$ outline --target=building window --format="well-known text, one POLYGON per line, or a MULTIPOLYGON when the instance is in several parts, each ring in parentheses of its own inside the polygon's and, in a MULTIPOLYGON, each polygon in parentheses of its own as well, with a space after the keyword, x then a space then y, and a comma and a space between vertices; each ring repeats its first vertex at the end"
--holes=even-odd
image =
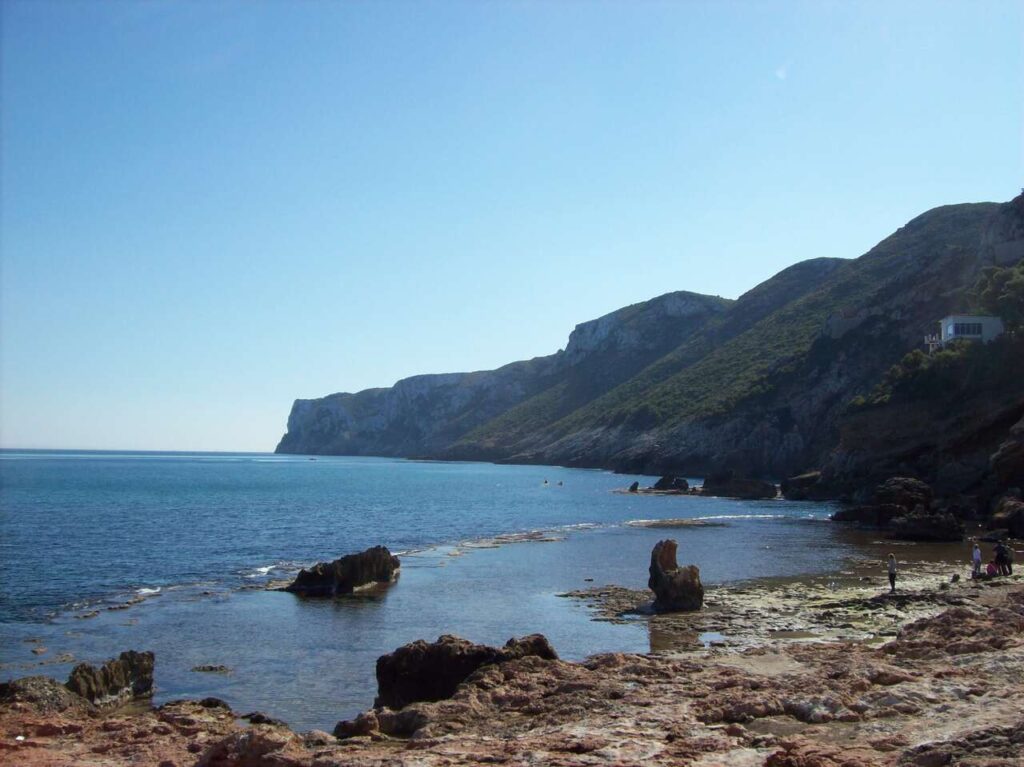
POLYGON ((982 336, 982 323, 955 323, 953 335, 958 336, 982 336))

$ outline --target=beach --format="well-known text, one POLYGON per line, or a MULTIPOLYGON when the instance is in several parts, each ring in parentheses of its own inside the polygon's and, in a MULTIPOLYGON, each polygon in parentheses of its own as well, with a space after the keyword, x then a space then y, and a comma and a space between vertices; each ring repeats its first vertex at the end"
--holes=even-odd
POLYGON ((0 730, 7 763, 28 765, 237 764, 292 767, 320 765, 619 764, 841 765, 1022 764, 1022 719, 1018 681, 1024 670, 1024 581, 1021 577, 937 583, 941 563, 922 585, 904 586, 894 597, 857 584, 770 584, 708 594, 708 609, 697 614, 623 616, 639 593, 604 589, 569 597, 589 600, 595 619, 645 621, 664 644, 658 653, 604 653, 576 662, 526 657, 480 668, 445 701, 413 703, 396 712, 378 711, 360 718, 367 732, 341 741, 321 730, 296 734, 283 723, 247 724, 218 699, 167 703, 155 709, 130 709, 95 717, 46 710, 45 703, 6 703, 0 710, 0 730), (804 610, 786 614, 787 596, 806 605, 804 610), (713 627, 726 641, 707 637, 713 627), (841 638, 843 632, 863 634, 862 638, 841 638))

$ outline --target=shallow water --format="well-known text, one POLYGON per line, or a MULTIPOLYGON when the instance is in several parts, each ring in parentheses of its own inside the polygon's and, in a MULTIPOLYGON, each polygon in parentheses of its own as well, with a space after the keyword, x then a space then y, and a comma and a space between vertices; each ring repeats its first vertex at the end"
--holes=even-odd
POLYGON ((157 702, 181 696, 217 695, 239 710, 263 710, 299 728, 327 728, 373 703, 375 658, 406 642, 451 633, 492 644, 535 631, 546 634, 563 657, 577 659, 599 651, 649 651, 652 640, 646 624, 618 625, 592 620, 585 606, 558 593, 604 583, 645 588, 650 549, 662 537, 678 539, 680 562, 699 564, 705 583, 833 572, 847 565, 860 551, 858 542, 827 521, 830 505, 779 501, 749 502, 681 496, 639 496, 612 492, 642 477, 549 467, 417 462, 383 459, 250 455, 5 453, 0 454, 0 678, 40 672, 63 677, 72 663, 38 664, 68 652, 80 660, 99 661, 130 648, 157 652, 157 702), (340 600, 305 600, 286 593, 261 590, 268 579, 286 577, 298 567, 379 544, 403 554, 400 581, 380 594, 340 600), (629 525, 630 520, 706 518, 724 525, 666 530, 629 525), (233 670, 227 675, 191 672, 199 664, 225 664, 233 670), (145 600, 124 610, 107 610, 138 595, 145 600), (41 643, 49 649, 40 657, 30 651, 41 643))

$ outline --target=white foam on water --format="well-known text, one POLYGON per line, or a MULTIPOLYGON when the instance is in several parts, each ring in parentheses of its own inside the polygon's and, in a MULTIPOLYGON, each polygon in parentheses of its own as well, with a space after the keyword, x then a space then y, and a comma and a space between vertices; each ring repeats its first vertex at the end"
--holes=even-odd
POLYGON ((703 521, 714 520, 739 519, 785 519, 788 515, 776 514, 736 514, 732 515, 715 515, 696 517, 692 519, 703 521))

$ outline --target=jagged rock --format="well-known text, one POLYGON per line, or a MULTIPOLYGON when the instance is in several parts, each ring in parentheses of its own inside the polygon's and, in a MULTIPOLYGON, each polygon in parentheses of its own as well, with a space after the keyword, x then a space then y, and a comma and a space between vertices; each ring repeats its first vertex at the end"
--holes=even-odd
POLYGON ((689 489, 689 483, 685 478, 677 477, 673 475, 664 475, 654 484, 653 489, 662 491, 673 490, 685 491, 689 489))
POLYGON ((677 544, 672 538, 657 542, 652 551, 651 557, 648 586, 655 594, 654 609, 658 612, 699 610, 702 606, 704 593, 698 567, 691 565, 680 568, 676 560, 677 544))
POLYGON ((384 546, 377 546, 356 554, 351 554, 329 563, 319 563, 308 569, 301 570, 293 583, 283 589, 304 596, 333 596, 351 593, 361 588, 380 583, 389 583, 396 580, 401 561, 384 546))
POLYGON ((41 714, 53 714, 68 711, 79 714, 88 714, 94 712, 95 708, 91 703, 62 684, 51 678, 43 676, 29 676, 0 684, 0 704, 24 704, 41 714))
POLYGON ((750 500, 775 498, 777 494, 777 488, 773 483, 762 480, 736 477, 730 472, 726 473, 708 475, 705 479, 703 485, 703 494, 708 495, 750 500))
POLYGON ((1011 536, 1024 539, 1024 500, 1006 495, 1000 500, 989 522, 990 528, 1007 530, 1011 536))
POLYGON ((152 696, 153 686, 154 654, 150 652, 125 651, 116 659, 109 660, 98 669, 87 663, 81 663, 74 667, 66 684, 68 689, 96 705, 103 707, 120 705, 134 699, 152 696))
POLYGON ((475 644, 453 635, 443 635, 434 643, 417 640, 379 658, 376 665, 378 692, 374 706, 396 709, 417 701, 435 701, 449 698, 463 681, 479 668, 527 656, 537 656, 546 660, 557 660, 557 654, 543 635, 535 634, 518 639, 510 639, 503 648, 475 644))
POLYGON ((634 481, 629 487, 628 491, 632 493, 637 493, 639 490, 639 481, 634 481))
POLYGON ((1008 439, 1001 443, 996 452, 991 455, 989 462, 992 470, 999 481, 1004 487, 1012 485, 1024 485, 1024 417, 1010 429, 1008 439))
POLYGON ((902 540, 927 541, 961 541, 964 537, 964 526, 954 517, 948 513, 928 513, 922 506, 918 506, 912 511, 892 519, 888 525, 889 537, 902 540))
POLYGON ((832 521, 851 522, 864 526, 883 528, 887 527, 893 518, 905 514, 906 510, 903 507, 891 504, 853 507, 836 511, 832 516, 832 521))
POLYGON ((892 477, 881 484, 875 489, 874 500, 876 505, 891 504, 902 507, 909 511, 914 510, 917 506, 921 506, 926 510, 930 507, 933 496, 933 491, 927 484, 917 479, 906 477, 892 477))

